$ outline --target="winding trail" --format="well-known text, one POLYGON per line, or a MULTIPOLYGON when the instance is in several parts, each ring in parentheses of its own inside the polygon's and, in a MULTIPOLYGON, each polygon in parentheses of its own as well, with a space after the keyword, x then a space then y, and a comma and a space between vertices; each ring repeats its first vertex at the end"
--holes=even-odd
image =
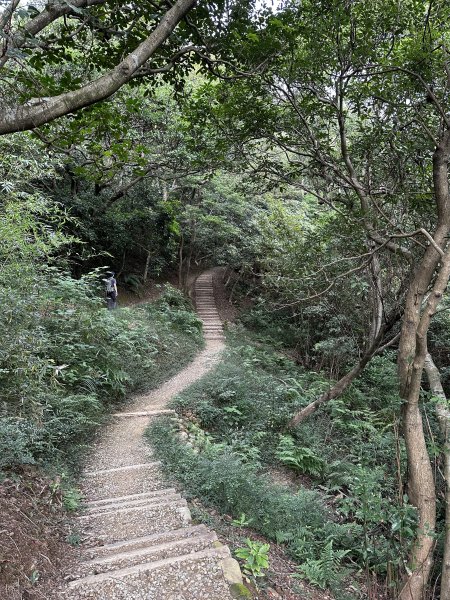
POLYGON ((228 547, 218 543, 216 534, 202 525, 193 525, 186 501, 172 488, 167 487, 160 469, 160 463, 153 459, 151 449, 145 442, 143 435, 150 421, 160 415, 174 413, 165 407, 171 398, 200 378, 216 364, 224 347, 222 326, 214 299, 211 270, 198 277, 195 284, 196 309, 203 322, 206 347, 189 366, 151 393, 135 398, 128 411, 115 414, 112 423, 106 427, 96 444, 83 474, 82 487, 87 509, 79 518, 79 525, 86 542, 83 549, 83 559, 77 566, 60 598, 77 600, 231 600, 230 584, 242 582, 238 564, 231 557, 228 547))

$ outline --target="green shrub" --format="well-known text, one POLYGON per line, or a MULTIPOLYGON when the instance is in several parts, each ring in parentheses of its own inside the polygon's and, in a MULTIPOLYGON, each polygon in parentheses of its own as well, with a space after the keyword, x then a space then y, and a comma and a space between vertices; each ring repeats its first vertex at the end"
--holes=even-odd
POLYGON ((247 521, 252 523, 253 528, 269 538, 275 540, 283 535, 293 555, 298 555, 298 542, 303 541, 304 558, 317 558, 330 537, 335 540, 336 545, 344 544, 347 548, 356 542, 352 526, 344 526, 334 522, 323 497, 317 492, 303 488, 294 493, 279 485, 271 483, 269 479, 258 472, 253 463, 243 461, 228 445, 214 443, 209 437, 209 443, 201 449, 192 448, 181 442, 168 419, 160 419, 152 424, 148 431, 148 437, 158 458, 162 460, 167 475, 176 478, 190 494, 196 497, 200 497, 204 503, 215 507, 225 514, 229 514, 238 519, 244 514, 247 521))
MULTIPOLYGON (((404 450, 396 438, 399 403, 395 365, 392 356, 375 357, 365 373, 341 398, 331 401, 288 435, 286 431, 291 416, 330 386, 319 374, 305 371, 266 345, 242 344, 245 334, 240 331, 231 335, 231 344, 222 362, 214 370, 181 394, 173 403, 178 412, 193 421, 208 441, 210 453, 214 447, 218 454, 205 466, 205 452, 200 451, 195 467, 190 464, 186 472, 192 471, 199 480, 192 483, 190 490, 226 513, 231 513, 238 519, 243 513, 257 529, 272 539, 285 543, 298 562, 316 568, 327 544, 332 541, 333 552, 348 551, 345 556, 369 572, 387 573, 400 567, 406 556, 415 528, 415 514, 406 501, 400 506, 397 500, 397 475, 392 457, 399 447, 405 465, 404 450), (317 478, 317 501, 307 515, 297 497, 295 501, 283 490, 262 486, 259 472, 268 465, 270 469, 280 463, 296 472, 317 478), (317 515, 318 505, 327 501, 333 508, 334 516, 324 514, 314 526, 320 537, 310 531, 309 515, 317 515), (280 519, 280 514, 295 513, 299 519, 280 519), (228 493, 219 486, 224 472, 228 493), (242 472, 251 485, 240 480, 242 472), (263 503, 264 511, 254 510, 263 503)), ((304 499, 304 489, 298 494, 304 499)))
POLYGON ((86 443, 86 439, 108 411, 131 390, 152 388, 176 371, 194 355, 202 342, 199 322, 187 303, 178 299, 178 293, 170 291, 155 305, 144 305, 131 309, 107 311, 97 293, 98 272, 77 280, 55 269, 42 268, 35 271, 34 277, 38 284, 30 291, 14 288, 14 282, 8 278, 0 288, 0 301, 4 308, 0 316, 0 323, 5 333, 0 351, 0 382, 3 391, 0 415, 0 468, 14 468, 21 464, 57 460, 76 454, 74 450, 86 443), (11 318, 13 306, 23 319, 11 318))
POLYGON ((265 575, 264 570, 269 567, 269 557, 268 553, 270 548, 269 544, 251 540, 248 537, 245 541, 247 546, 235 550, 235 555, 239 558, 244 561, 243 566, 243 572, 254 577, 261 577, 265 575))

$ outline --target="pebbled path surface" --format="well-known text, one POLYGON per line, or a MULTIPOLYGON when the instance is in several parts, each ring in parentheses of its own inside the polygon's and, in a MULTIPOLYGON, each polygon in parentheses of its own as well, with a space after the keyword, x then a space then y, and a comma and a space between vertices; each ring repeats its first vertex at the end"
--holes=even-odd
POLYGON ((150 420, 169 413, 165 405, 175 395, 200 378, 216 364, 224 347, 222 324, 215 304, 211 270, 199 276, 195 284, 195 296, 196 308, 203 323, 206 346, 189 366, 151 393, 136 397, 126 412, 116 413, 112 421, 98 438, 84 472, 81 484, 87 509, 78 519, 84 542, 81 561, 75 568, 65 589, 61 591, 60 599, 72 600, 232 600, 229 584, 242 582, 237 563, 231 557, 228 547, 218 543, 216 534, 202 525, 193 525, 186 501, 172 488, 167 487, 160 470, 160 465, 152 456, 151 448, 145 443, 143 436, 150 420))

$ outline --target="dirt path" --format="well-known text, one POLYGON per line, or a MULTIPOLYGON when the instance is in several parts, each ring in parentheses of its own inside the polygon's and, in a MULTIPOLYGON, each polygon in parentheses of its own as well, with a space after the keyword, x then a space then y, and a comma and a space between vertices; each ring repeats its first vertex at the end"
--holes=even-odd
POLYGON ((221 321, 215 304, 211 271, 198 276, 195 285, 196 308, 204 324, 206 347, 189 366, 150 394, 137 397, 129 407, 127 412, 116 413, 111 424, 107 426, 95 446, 83 476, 82 487, 86 503, 86 511, 78 520, 84 538, 83 559, 77 566, 66 589, 61 594, 61 598, 73 600, 231 600, 230 584, 240 583, 240 571, 228 548, 218 543, 217 536, 203 525, 193 526, 186 501, 164 482, 160 469, 143 437, 150 420, 171 412, 164 407, 172 397, 203 376, 218 360, 224 345, 221 321))

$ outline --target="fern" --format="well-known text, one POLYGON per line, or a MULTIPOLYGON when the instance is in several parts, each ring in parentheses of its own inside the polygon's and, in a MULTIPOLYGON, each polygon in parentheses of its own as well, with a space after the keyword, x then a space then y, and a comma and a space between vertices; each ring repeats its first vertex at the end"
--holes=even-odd
POLYGON ((297 471, 317 477, 323 476, 325 468, 325 462, 319 457, 309 448, 296 446, 294 439, 290 436, 286 435, 282 435, 275 454, 276 458, 285 465, 297 471))
POLYGON ((298 574, 294 576, 307 580, 313 584, 323 589, 329 586, 333 581, 337 579, 341 565, 341 561, 349 552, 349 550, 333 550, 333 542, 331 539, 323 549, 318 559, 309 559, 304 563, 298 567, 298 574))

